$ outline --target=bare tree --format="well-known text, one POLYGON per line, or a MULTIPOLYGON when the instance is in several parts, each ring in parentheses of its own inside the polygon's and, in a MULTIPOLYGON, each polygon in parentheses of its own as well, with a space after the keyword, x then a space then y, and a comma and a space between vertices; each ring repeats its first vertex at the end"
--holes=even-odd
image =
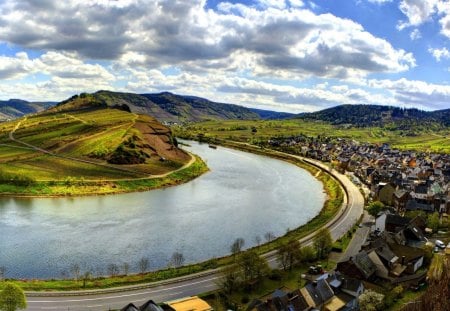
POLYGON ((125 262, 122 264, 122 268, 124 275, 128 275, 130 266, 127 262, 125 262))
POLYGON ((234 256, 236 259, 236 255, 240 253, 241 252, 243 247, 245 243, 245 240, 242 238, 237 238, 233 243, 230 248, 231 252, 234 256))
POLYGON ((139 266, 139 270, 141 274, 144 274, 147 270, 148 272, 149 266, 149 259, 146 257, 142 257, 139 262, 138 264, 139 266))
POLYGON ((115 264, 109 264, 107 268, 108 274, 112 277, 114 277, 118 275, 119 273, 119 267, 115 264))
POLYGON ((83 288, 87 287, 86 286, 87 281, 89 281, 92 275, 91 271, 89 270, 87 271, 83 274, 83 288))
POLYGON ((264 237, 266 241, 266 242, 270 242, 275 239, 275 236, 273 232, 269 231, 265 233, 264 237))
POLYGON ((80 266, 77 264, 73 264, 70 269, 71 272, 76 282, 79 279, 80 275, 80 266))
POLYGON ((178 267, 182 266, 184 262, 184 258, 183 254, 178 252, 174 252, 172 255, 170 264, 177 268, 178 267))
POLYGON ((258 235, 257 234, 254 238, 254 242, 256 243, 257 247, 259 247, 262 241, 260 236, 258 235))
POLYGON ((5 277, 6 271, 6 267, 2 266, 0 266, 0 281, 2 281, 5 277))

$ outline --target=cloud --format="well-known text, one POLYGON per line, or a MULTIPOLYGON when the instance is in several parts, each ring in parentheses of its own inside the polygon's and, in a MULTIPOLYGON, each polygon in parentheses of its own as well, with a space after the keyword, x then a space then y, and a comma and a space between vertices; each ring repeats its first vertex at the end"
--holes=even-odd
POLYGON ((413 29, 415 30, 411 31, 410 35, 410 39, 414 41, 414 40, 418 40, 418 39, 422 38, 421 32, 417 29, 413 29))
POLYGON ((409 80, 403 78, 395 81, 389 80, 368 80, 368 86, 379 89, 382 89, 391 91, 395 99, 397 105, 413 107, 417 107, 428 110, 433 109, 443 109, 448 108, 448 104, 450 101, 450 85, 436 84, 428 83, 423 81, 409 80))
POLYGON ((303 1, 285 0, 259 0, 257 6, 240 4, 220 3, 218 12, 206 8, 204 0, 184 1, 159 0, 150 2, 142 0, 112 1, 87 1, 75 0, 67 1, 47 0, 43 2, 34 0, 12 0, 0 4, 0 41, 31 49, 76 53, 81 59, 105 59, 115 61, 132 54, 144 56, 146 65, 150 68, 158 68, 164 66, 178 66, 187 71, 244 70, 260 75, 296 78, 314 76, 343 78, 360 77, 375 72, 402 72, 416 65, 412 54, 395 48, 386 40, 373 36, 357 23, 328 14, 317 15, 305 9, 303 1), (241 65, 242 58, 250 59, 241 65))
POLYGON ((436 60, 438 62, 440 62, 442 58, 443 59, 446 58, 446 59, 450 58, 450 52, 444 47, 445 48, 437 49, 429 48, 428 51, 436 60))
POLYGON ((401 21, 398 25, 398 29, 401 30, 407 27, 414 26, 418 26, 427 21, 430 20, 433 14, 436 13, 436 6, 439 0, 402 0, 399 5, 399 8, 403 14, 407 17, 407 21, 401 21))

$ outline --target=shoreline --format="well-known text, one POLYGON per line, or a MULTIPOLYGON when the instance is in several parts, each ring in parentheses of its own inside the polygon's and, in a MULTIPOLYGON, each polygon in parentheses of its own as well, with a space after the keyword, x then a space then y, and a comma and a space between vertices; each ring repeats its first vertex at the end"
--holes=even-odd
MULTIPOLYGON (((88 286, 84 288, 80 285, 80 280, 76 281, 73 279, 62 279, 58 280, 52 279, 32 280, 14 280, 18 285, 22 285, 25 289, 43 292, 50 290, 60 290, 67 291, 74 290, 112 288, 119 286, 137 286, 151 282, 168 280, 182 276, 188 276, 194 273, 205 273, 211 269, 215 269, 229 264, 232 256, 228 255, 219 258, 215 258, 181 267, 176 270, 160 270, 148 272, 144 274, 132 274, 119 276, 111 278, 107 276, 91 279, 88 286), (51 282, 62 283, 66 283, 66 285, 61 284, 52 286, 51 282)), ((290 239, 294 238, 299 239, 308 236, 327 224, 338 216, 342 206, 345 205, 345 199, 346 195, 345 190, 339 182, 329 173, 311 163, 307 163, 289 156, 282 156, 274 150, 262 150, 258 151, 252 148, 240 148, 235 145, 234 149, 240 149, 244 151, 254 153, 288 162, 308 171, 315 178, 321 182, 327 197, 319 213, 307 223, 300 226, 279 237, 274 240, 250 249, 257 249, 260 254, 266 254, 274 251, 279 242, 285 239, 290 239), (316 172, 325 172, 320 176, 316 176, 316 172), (328 182, 332 179, 332 183, 328 182)), ((233 148, 233 146, 222 144, 223 147, 233 148)))
MULTIPOLYGON (((209 171, 209 169, 204 161, 199 157, 189 153, 191 156, 191 160, 178 169, 162 174, 144 178, 128 179, 121 179, 98 181, 76 181, 72 184, 62 186, 66 188, 73 187, 82 187, 93 188, 91 192, 87 191, 78 193, 68 192, 64 193, 46 194, 42 194, 5 192, 0 192, 0 198, 22 199, 67 198, 71 198, 93 196, 117 195, 138 192, 142 192, 172 187, 186 183, 200 176, 209 171), (104 186, 109 186, 108 190, 100 191, 96 189, 104 186), (176 178, 175 174, 187 174, 182 178, 176 178), (156 183, 153 185, 139 185, 146 182, 149 183, 156 183), (139 188, 132 188, 133 184, 139 188), (90 186, 89 183, 95 183, 90 186), (117 188, 122 185, 123 188, 117 188), (127 187, 123 185, 128 184, 127 187)), ((42 183, 42 188, 52 183, 64 183, 64 181, 47 181, 42 183)), ((14 188, 19 186, 11 185, 14 188)))

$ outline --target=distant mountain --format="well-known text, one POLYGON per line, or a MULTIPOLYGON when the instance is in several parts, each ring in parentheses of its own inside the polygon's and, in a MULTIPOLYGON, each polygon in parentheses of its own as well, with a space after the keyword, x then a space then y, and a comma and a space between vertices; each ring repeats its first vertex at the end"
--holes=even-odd
POLYGON ((12 119, 23 116, 23 115, 42 111, 56 104, 55 102, 30 102, 18 99, 12 99, 5 101, 0 101, 0 121, 5 120, 12 119))
POLYGON ((239 105, 220 103, 214 102, 203 98, 192 96, 186 96, 178 95, 166 92, 153 94, 143 94, 141 95, 157 105, 162 109, 182 121, 199 121, 211 119, 260 119, 259 115, 248 108, 239 105))
POLYGON ((282 112, 273 111, 257 109, 253 108, 248 108, 253 112, 254 112, 259 115, 260 118, 263 119, 267 120, 282 119, 286 119, 291 118, 295 116, 296 115, 292 113, 282 112))
POLYGON ((389 106, 375 105, 342 105, 311 113, 304 113, 297 115, 297 118, 312 120, 318 120, 328 122, 337 125, 342 125, 346 124, 354 126, 380 126, 394 123, 398 125, 418 124, 433 123, 445 126, 450 126, 450 109, 428 112, 413 108, 402 108, 389 106))
POLYGON ((99 91, 92 94, 84 94, 76 95, 58 104, 53 110, 56 111, 86 108, 91 108, 94 106, 113 107, 128 110, 132 112, 150 115, 161 121, 173 122, 194 121, 229 119, 260 119, 259 115, 248 108, 236 105, 212 102, 206 99, 192 96, 182 96, 166 92, 154 94, 143 94, 123 93, 107 91, 99 91))

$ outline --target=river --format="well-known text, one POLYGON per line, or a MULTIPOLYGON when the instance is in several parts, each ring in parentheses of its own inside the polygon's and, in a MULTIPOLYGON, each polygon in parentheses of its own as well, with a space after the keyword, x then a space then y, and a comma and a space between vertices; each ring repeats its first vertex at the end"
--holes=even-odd
POLYGON ((265 233, 271 232, 278 236, 305 223, 319 213, 325 200, 322 184, 307 172, 288 163, 262 156, 220 147, 212 149, 205 144, 190 142, 186 149, 202 157, 210 168, 209 172, 188 183, 173 187, 145 192, 113 195, 65 198, 0 198, 0 267, 6 268, 6 278, 59 278, 72 277, 71 268, 75 264, 79 266, 82 273, 89 270, 95 275, 107 275, 107 265, 115 264, 121 268, 125 262, 130 265, 130 272, 138 272, 138 261, 144 257, 149 259, 151 270, 167 267, 174 251, 182 253, 187 264, 225 255, 230 252, 230 246, 236 238, 244 238, 246 248, 256 245, 256 235, 263 241, 265 233))

